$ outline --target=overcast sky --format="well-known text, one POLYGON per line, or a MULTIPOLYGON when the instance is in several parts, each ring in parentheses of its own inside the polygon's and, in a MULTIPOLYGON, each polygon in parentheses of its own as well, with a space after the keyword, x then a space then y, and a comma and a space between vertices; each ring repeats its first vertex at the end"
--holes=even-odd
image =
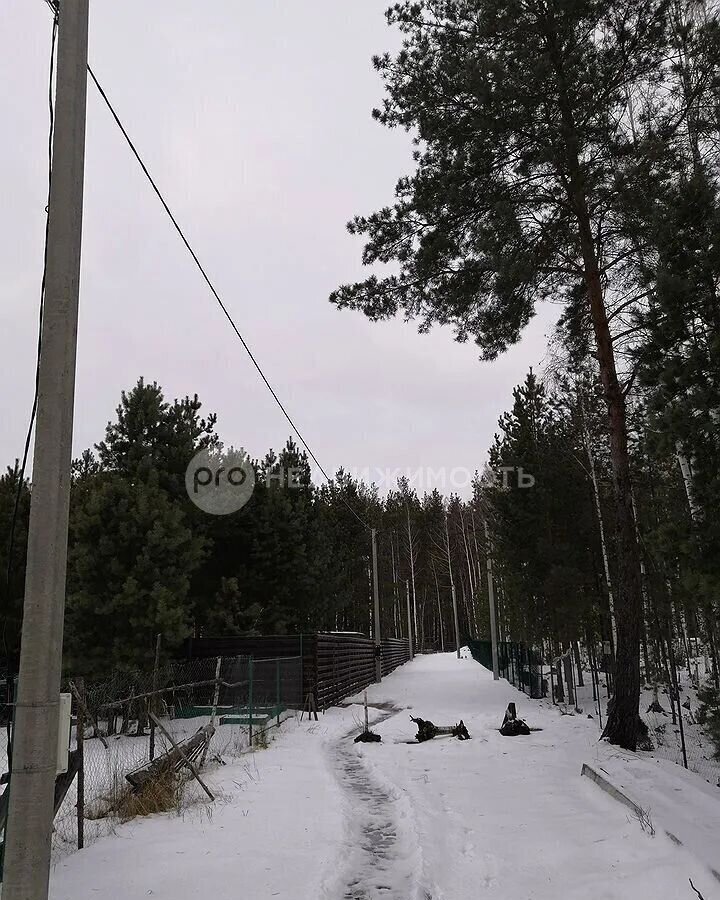
MULTIPOLYGON (((361 241, 348 235, 344 225, 353 214, 372 211, 390 201, 397 178, 412 171, 409 136, 381 128, 369 115, 383 95, 370 55, 395 47, 398 40, 382 15, 388 0, 106 0, 91 0, 90 61, 269 378, 326 469, 479 468, 514 385, 542 360, 555 310, 540 311, 521 344, 492 365, 479 363, 475 346, 456 344, 447 328, 423 335, 401 322, 371 324, 359 313, 336 310, 326 298, 338 284, 362 278, 361 241)), ((222 440, 257 455, 283 444, 290 430, 209 293, 94 90, 89 85, 82 276, 74 447, 77 453, 101 439, 123 388, 131 388, 139 376, 160 382, 169 398, 197 392, 209 411, 216 411, 222 440)), ((2 203, 0 221, 0 385, 0 466, 20 455, 32 399, 46 189, 47 76, 51 20, 43 0, 2 0, 0 7, 0 93, 2 203)))

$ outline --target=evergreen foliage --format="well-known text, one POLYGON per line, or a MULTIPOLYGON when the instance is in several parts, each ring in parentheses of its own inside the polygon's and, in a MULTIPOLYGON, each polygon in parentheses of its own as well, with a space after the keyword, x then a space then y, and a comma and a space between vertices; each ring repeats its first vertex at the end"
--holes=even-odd
MULTIPOLYGON (((410 130, 416 142, 414 173, 399 179, 392 204, 350 222, 350 231, 365 238, 363 261, 374 268, 368 279, 338 288, 331 301, 379 321, 400 314, 427 330, 435 324, 450 325, 459 341, 474 340, 483 359, 493 359, 517 341, 541 302, 552 301, 561 311, 545 373, 529 372, 499 421, 487 473, 475 477, 470 498, 438 490, 418 491, 408 477, 379 491, 341 468, 329 483, 314 483, 308 459, 293 441, 255 460, 257 483, 251 501, 233 516, 206 516, 188 500, 184 481, 187 464, 199 450, 221 447, 214 414, 204 415, 197 395, 169 403, 159 385, 142 380, 123 396, 102 440, 73 464, 66 628, 66 665, 79 675, 149 664, 159 632, 170 654, 190 635, 294 633, 319 630, 372 631, 371 549, 367 525, 377 528, 383 634, 408 635, 407 595, 416 648, 454 649, 452 586, 456 592, 461 637, 489 637, 487 565, 494 567, 499 636, 542 648, 548 661, 581 642, 594 663, 610 644, 606 668, 614 696, 607 737, 633 750, 646 732, 637 715, 641 682, 673 692, 680 666, 707 659, 702 715, 717 744, 720 677, 720 255, 720 116, 720 28, 717 5, 690 0, 546 0, 400 0, 387 11, 388 22, 404 36, 401 51, 374 59, 387 93, 375 117, 383 126, 410 130)), ((0 604, 4 655, 12 662, 19 645, 30 493, 16 465, 0 477, 0 604), (8 537, 15 516, 15 543, 8 561, 8 537)))

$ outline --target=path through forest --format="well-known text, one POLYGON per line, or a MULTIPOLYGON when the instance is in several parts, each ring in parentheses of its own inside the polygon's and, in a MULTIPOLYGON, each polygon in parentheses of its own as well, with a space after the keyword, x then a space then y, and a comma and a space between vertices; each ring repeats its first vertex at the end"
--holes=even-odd
POLYGON ((686 849, 702 835, 688 832, 687 848, 675 846, 665 833, 665 809, 656 812, 654 837, 628 811, 580 774, 583 762, 615 765, 616 771, 641 773, 659 789, 665 781, 672 784, 679 803, 700 804, 703 816, 720 810, 720 800, 699 777, 680 771, 667 772, 647 755, 627 754, 599 741, 598 721, 587 714, 563 715, 548 702, 531 701, 503 681, 494 683, 491 673, 471 659, 442 654, 422 656, 367 691, 371 703, 395 706, 394 715, 378 714, 371 727, 382 736, 382 743, 352 744, 352 735, 332 744, 331 760, 346 796, 344 873, 353 873, 344 894, 330 886, 325 900, 375 900, 383 897, 406 900, 476 900, 483 897, 519 897, 537 900, 625 900, 629 896, 651 896, 656 900, 693 900, 690 877, 707 900, 720 899, 720 885, 699 856, 686 849), (472 736, 471 742, 442 737, 423 744, 407 744, 416 732, 410 714, 445 725, 464 720, 472 736), (507 701, 517 702, 519 714, 540 729, 528 737, 504 738, 498 731, 507 701))
MULTIPOLYGON (((90 900, 111 887, 112 896, 161 900, 233 900, 242 895, 264 900, 506 900, 625 900, 629 897, 651 897, 655 900, 696 900, 689 878, 707 900, 720 900, 720 884, 710 872, 720 826, 718 790, 669 762, 643 754, 627 754, 599 741, 598 722, 587 714, 563 715, 548 702, 531 701, 469 658, 457 659, 453 653, 421 656, 368 690, 372 729, 382 736, 382 743, 355 744, 352 738, 362 730, 361 697, 321 714, 318 722, 294 719, 283 724, 268 749, 238 758, 226 753, 224 764, 204 774, 218 801, 208 804, 201 791, 180 812, 135 820, 58 863, 51 880, 51 900, 90 900), (623 807, 580 774, 583 761, 602 766, 639 795, 655 823, 654 837, 623 807), (411 714, 445 725, 464 719, 473 740, 438 738, 423 744, 408 743, 416 733, 411 714), (497 731, 509 700, 537 731, 528 737, 504 738, 497 731), (677 846, 664 834, 670 829, 685 845, 677 846)), ((218 733, 216 752, 224 746, 218 733)))

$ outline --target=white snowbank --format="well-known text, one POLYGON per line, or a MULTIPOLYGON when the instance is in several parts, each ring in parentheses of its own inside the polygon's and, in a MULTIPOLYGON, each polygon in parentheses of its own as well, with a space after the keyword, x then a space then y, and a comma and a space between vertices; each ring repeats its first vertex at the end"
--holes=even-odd
POLYGON ((694 817, 707 819, 720 805, 720 797, 694 776, 597 742, 598 723, 583 716, 560 716, 556 709, 525 698, 470 659, 447 654, 419 657, 367 691, 370 703, 395 707, 371 710, 372 728, 384 737, 381 744, 353 744, 347 733, 360 731, 360 706, 331 710, 316 723, 285 722, 270 748, 207 774, 210 786, 226 795, 219 803, 194 807, 182 817, 160 816, 126 825, 86 850, 61 860, 52 874, 52 900, 83 900, 103 894, 114 897, 183 900, 206 896, 213 900, 283 898, 290 900, 380 900, 476 900, 485 896, 506 900, 626 900, 629 896, 657 900, 693 900, 689 877, 707 900, 720 899, 720 886, 704 863, 713 830, 679 848, 658 827, 655 838, 644 832, 631 813, 579 774, 584 761, 631 770, 638 792, 653 791, 651 814, 661 820, 685 804, 685 834, 694 817), (421 745, 404 743, 416 734, 410 714, 450 725, 463 718, 473 739, 465 742, 443 737, 421 745), (497 730, 510 699, 531 725, 543 728, 529 737, 503 738, 497 730))

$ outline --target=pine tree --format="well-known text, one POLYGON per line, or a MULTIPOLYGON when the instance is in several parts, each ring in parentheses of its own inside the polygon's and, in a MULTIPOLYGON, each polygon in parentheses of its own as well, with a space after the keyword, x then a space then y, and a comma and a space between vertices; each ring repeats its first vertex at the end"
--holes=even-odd
POLYGON ((194 536, 180 508, 159 485, 157 476, 150 472, 146 480, 132 480, 119 473, 104 472, 74 484, 71 511, 65 651, 67 668, 75 673, 94 675, 107 673, 112 668, 130 669, 138 666, 151 667, 156 635, 162 632, 164 647, 172 653, 191 632, 190 577, 199 564, 202 552, 202 539, 194 536))
POLYGON ((592 624, 597 597, 596 561, 599 555, 593 518, 592 500, 581 456, 580 437, 575 429, 566 397, 548 396, 531 370, 524 384, 515 389, 513 409, 500 418, 501 436, 497 436, 490 455, 496 483, 490 494, 493 512, 492 521, 496 560, 504 585, 507 623, 516 637, 539 646, 546 638, 565 645, 584 638, 592 624))
POLYGON ((29 485, 25 482, 20 483, 20 467, 17 460, 0 478, 0 623, 0 651, 3 668, 13 669, 19 653, 25 578, 25 570, 30 497, 29 485), (15 524, 12 550, 10 546, 13 520, 15 524))
POLYGON ((720 448, 716 431, 720 416, 720 309, 717 296, 720 289, 720 251, 716 239, 720 218, 717 189, 704 170, 682 180, 669 194, 658 217, 655 241, 658 249, 657 268, 653 274, 653 302, 645 319, 646 335, 638 354, 648 407, 644 446, 658 472, 663 471, 661 461, 677 469, 665 477, 681 482, 682 490, 665 509, 666 518, 653 529, 666 553, 659 565, 666 570, 665 559, 675 558, 675 568, 665 574, 672 579, 677 598, 699 614, 699 623, 712 650, 716 679, 718 670, 718 593, 720 589, 720 527, 714 512, 720 500, 720 448))
POLYGON ((376 116, 383 125, 417 130, 417 173, 398 182, 395 205, 353 221, 350 231, 367 236, 364 263, 398 261, 400 272, 339 289, 331 298, 339 307, 359 308, 375 321, 402 312, 428 329, 433 322, 454 325, 459 341, 473 336, 485 359, 492 359, 517 340, 539 300, 582 290, 592 325, 606 404, 614 483, 618 558, 618 633, 616 694, 605 732, 610 741, 634 750, 639 730, 639 652, 642 605, 639 562, 631 497, 625 399, 615 360, 603 285, 610 263, 601 257, 600 222, 626 206, 617 171, 642 163, 636 158, 645 148, 625 138, 615 125, 624 116, 628 86, 663 69, 666 3, 646 0, 618 8, 615 3, 566 0, 537 4, 491 0, 452 0, 439 4, 425 0, 406 0, 389 9, 388 18, 406 37, 396 58, 387 54, 374 60, 387 88, 387 98, 376 116))
POLYGON ((176 499, 185 499, 185 472, 194 455, 201 450, 216 445, 218 439, 214 432, 217 417, 213 413, 206 419, 200 416, 201 404, 197 396, 176 400, 171 404, 166 401, 161 387, 155 382, 148 384, 141 378, 130 392, 123 391, 116 412, 117 420, 107 424, 105 438, 96 447, 101 468, 106 471, 113 471, 135 478, 146 478, 151 471, 157 473, 160 487, 168 492, 176 499))

